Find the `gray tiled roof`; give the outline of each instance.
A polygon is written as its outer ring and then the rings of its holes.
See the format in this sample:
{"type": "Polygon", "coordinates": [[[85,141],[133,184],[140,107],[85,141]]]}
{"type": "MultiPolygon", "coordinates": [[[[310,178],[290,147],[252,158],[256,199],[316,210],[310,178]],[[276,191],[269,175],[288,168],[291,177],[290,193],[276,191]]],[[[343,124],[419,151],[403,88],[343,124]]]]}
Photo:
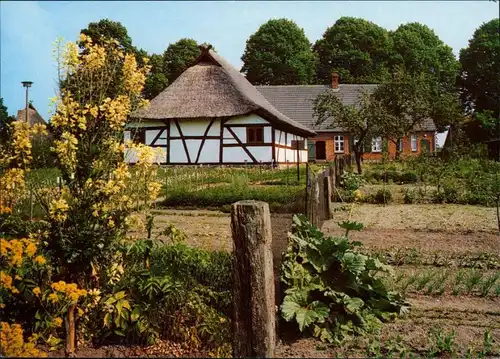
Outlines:
{"type": "MultiPolygon", "coordinates": [[[[281,85],[279,86],[255,86],[259,91],[275,108],[286,116],[317,132],[326,131],[342,131],[341,127],[330,127],[326,122],[318,127],[314,126],[315,120],[313,117],[313,100],[320,94],[332,88],[328,85],[281,85]]],[[[353,105],[359,102],[361,92],[366,91],[370,93],[376,89],[377,84],[339,84],[339,90],[335,92],[343,101],[344,104],[353,105]]],[[[424,130],[429,131],[433,131],[436,129],[433,121],[430,119],[424,122],[424,130]]]]}

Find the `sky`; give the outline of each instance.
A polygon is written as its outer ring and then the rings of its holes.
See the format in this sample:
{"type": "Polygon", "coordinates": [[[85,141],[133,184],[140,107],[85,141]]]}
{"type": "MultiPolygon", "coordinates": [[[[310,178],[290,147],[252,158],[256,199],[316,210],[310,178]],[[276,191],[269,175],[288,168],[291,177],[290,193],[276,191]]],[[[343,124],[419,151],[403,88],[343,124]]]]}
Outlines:
{"type": "Polygon", "coordinates": [[[212,44],[222,56],[239,69],[242,65],[241,59],[247,40],[263,23],[272,18],[289,18],[303,28],[309,40],[313,43],[320,38],[326,29],[342,16],[360,17],[373,22],[389,30],[393,30],[403,23],[418,22],[428,25],[458,55],[461,48],[465,47],[476,28],[499,15],[498,4],[491,1],[328,1],[293,2],[289,1],[202,1],[91,1],[28,1],[24,2],[2,1],[0,5],[0,57],[1,61],[0,76],[1,83],[0,95],[12,116],[25,106],[25,91],[20,81],[34,81],[30,93],[30,99],[45,120],[49,118],[49,98],[54,97],[56,92],[56,69],[53,54],[53,42],[59,37],[75,42],[81,29],[86,28],[89,22],[96,22],[103,18],[121,22],[127,29],[134,45],[151,53],[163,53],[169,44],[185,37],[212,44]]]}

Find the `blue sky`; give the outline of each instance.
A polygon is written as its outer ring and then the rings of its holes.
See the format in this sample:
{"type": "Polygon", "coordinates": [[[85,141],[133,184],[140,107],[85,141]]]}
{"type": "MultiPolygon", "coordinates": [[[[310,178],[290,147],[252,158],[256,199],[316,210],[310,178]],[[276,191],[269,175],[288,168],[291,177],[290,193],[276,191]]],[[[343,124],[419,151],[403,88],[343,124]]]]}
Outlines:
{"type": "Polygon", "coordinates": [[[49,98],[55,95],[56,66],[52,55],[53,41],[60,36],[72,41],[76,40],[80,30],[90,22],[105,18],[121,22],[127,29],[135,45],[151,53],[162,53],[169,44],[183,37],[190,37],[200,42],[208,42],[214,45],[218,52],[239,69],[242,64],[240,60],[247,38],[269,19],[284,17],[294,20],[304,31],[312,43],[321,37],[326,28],[334,23],[340,16],[351,16],[364,18],[390,30],[403,23],[415,21],[423,23],[432,28],[443,41],[453,48],[455,55],[467,44],[475,29],[483,23],[498,16],[498,3],[487,1],[398,2],[394,1],[344,2],[261,2],[253,1],[185,2],[144,1],[110,2],[101,1],[87,2],[74,1],[30,2],[1,1],[0,6],[1,85],[0,94],[11,115],[24,106],[24,90],[20,81],[29,80],[34,82],[30,92],[30,99],[43,117],[48,120],[49,98]]]}

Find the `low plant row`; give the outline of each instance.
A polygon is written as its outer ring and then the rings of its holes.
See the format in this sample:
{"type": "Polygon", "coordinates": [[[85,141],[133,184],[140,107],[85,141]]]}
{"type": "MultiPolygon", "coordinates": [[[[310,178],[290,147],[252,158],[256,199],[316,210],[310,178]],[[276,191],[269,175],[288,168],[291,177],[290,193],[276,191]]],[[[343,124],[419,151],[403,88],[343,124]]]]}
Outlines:
{"type": "Polygon", "coordinates": [[[492,296],[496,297],[500,296],[500,272],[485,273],[477,269],[461,269],[455,272],[449,269],[440,268],[442,269],[429,269],[411,272],[400,270],[396,272],[396,276],[388,281],[393,288],[399,290],[404,293],[411,292],[420,293],[428,295],[442,295],[448,292],[455,296],[462,295],[475,295],[485,297],[492,296]]]}

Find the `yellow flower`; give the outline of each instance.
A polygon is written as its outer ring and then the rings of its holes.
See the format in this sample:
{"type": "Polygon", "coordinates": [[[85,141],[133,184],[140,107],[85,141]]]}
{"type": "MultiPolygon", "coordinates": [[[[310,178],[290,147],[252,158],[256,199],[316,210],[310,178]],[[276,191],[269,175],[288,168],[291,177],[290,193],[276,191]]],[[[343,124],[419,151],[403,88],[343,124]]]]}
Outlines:
{"type": "Polygon", "coordinates": [[[27,255],[30,257],[31,257],[36,253],[37,247],[33,242],[30,242],[27,246],[25,250],[27,255]]]}
{"type": "Polygon", "coordinates": [[[1,303],[0,304],[0,309],[4,309],[5,308],[5,304],[1,303]]]}
{"type": "Polygon", "coordinates": [[[80,308],[77,309],[78,315],[80,317],[82,317],[84,315],[84,311],[80,308]]]}
{"type": "Polygon", "coordinates": [[[7,289],[11,289],[12,287],[12,277],[2,271],[0,273],[0,281],[3,286],[7,289]]]}
{"type": "Polygon", "coordinates": [[[12,288],[11,291],[13,294],[19,294],[19,290],[16,288],[12,288]]]}
{"type": "Polygon", "coordinates": [[[41,266],[42,264],[43,266],[46,262],[46,259],[43,257],[39,255],[40,256],[35,257],[34,260],[35,263],[41,266]]]}
{"type": "Polygon", "coordinates": [[[55,303],[59,301],[59,299],[56,293],[53,293],[49,294],[49,295],[47,299],[48,299],[48,301],[55,303]]]}
{"type": "Polygon", "coordinates": [[[353,192],[353,193],[355,201],[358,201],[362,199],[363,197],[363,196],[360,190],[358,189],[353,192]]]}
{"type": "Polygon", "coordinates": [[[59,317],[56,317],[54,320],[54,325],[57,327],[61,327],[62,325],[63,320],[59,317]]]}
{"type": "Polygon", "coordinates": [[[33,294],[36,294],[34,295],[39,296],[41,293],[41,291],[39,287],[35,287],[33,290],[33,294]]]}

